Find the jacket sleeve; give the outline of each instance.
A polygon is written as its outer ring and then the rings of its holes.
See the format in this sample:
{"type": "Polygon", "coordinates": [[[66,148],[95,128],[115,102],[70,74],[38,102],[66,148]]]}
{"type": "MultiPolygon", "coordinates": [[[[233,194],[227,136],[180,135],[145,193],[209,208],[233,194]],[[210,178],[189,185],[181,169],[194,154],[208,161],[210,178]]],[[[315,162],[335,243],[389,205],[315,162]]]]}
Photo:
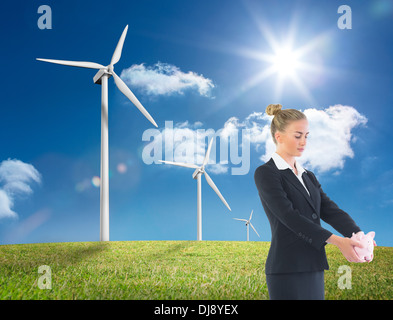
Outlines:
{"type": "Polygon", "coordinates": [[[281,180],[281,175],[267,167],[261,166],[255,171],[254,178],[262,203],[266,206],[265,211],[268,210],[283,224],[301,238],[314,247],[319,250],[326,244],[326,240],[332,235],[332,233],[304,216],[300,214],[299,210],[295,209],[291,201],[283,188],[281,180]]]}
{"type": "Polygon", "coordinates": [[[321,199],[321,208],[320,215],[321,219],[330,225],[345,237],[351,237],[353,232],[356,233],[361,230],[350,216],[350,215],[338,207],[336,203],[331,200],[322,189],[320,184],[312,172],[308,171],[310,177],[320,193],[321,199]]]}

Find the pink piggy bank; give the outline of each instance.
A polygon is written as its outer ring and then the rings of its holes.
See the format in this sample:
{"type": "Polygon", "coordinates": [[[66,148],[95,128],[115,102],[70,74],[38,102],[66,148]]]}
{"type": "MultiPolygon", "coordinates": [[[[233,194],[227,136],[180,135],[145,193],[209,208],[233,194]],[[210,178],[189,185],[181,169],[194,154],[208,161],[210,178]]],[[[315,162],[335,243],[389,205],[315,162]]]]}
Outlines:
{"type": "Polygon", "coordinates": [[[356,252],[360,259],[370,262],[373,260],[373,256],[374,242],[373,240],[375,236],[375,232],[371,231],[365,235],[362,231],[355,234],[353,232],[351,239],[357,240],[358,241],[364,246],[363,248],[357,247],[355,246],[354,248],[356,252]]]}

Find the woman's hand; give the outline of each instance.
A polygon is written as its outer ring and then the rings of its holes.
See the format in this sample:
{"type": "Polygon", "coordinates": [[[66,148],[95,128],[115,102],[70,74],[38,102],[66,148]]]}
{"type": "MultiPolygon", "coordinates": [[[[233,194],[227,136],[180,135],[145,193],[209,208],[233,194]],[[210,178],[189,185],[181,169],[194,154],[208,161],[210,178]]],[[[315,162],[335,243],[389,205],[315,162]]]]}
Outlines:
{"type": "Polygon", "coordinates": [[[330,243],[337,246],[346,259],[350,262],[354,262],[359,263],[364,262],[364,260],[361,260],[354,249],[354,246],[362,248],[365,247],[358,241],[353,239],[336,236],[334,234],[325,241],[328,243],[330,243]]]}

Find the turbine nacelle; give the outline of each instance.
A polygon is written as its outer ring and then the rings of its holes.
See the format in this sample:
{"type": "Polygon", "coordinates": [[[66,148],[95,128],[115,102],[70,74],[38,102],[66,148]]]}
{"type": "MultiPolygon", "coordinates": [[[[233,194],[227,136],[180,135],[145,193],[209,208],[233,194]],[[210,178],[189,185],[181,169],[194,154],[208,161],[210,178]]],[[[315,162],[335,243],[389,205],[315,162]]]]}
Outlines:
{"type": "Polygon", "coordinates": [[[108,79],[109,78],[113,75],[114,71],[114,67],[113,65],[109,65],[104,68],[100,69],[93,78],[94,83],[97,84],[101,85],[101,80],[102,76],[107,75],[108,75],[108,79]]]}
{"type": "Polygon", "coordinates": [[[104,68],[99,70],[93,78],[94,83],[97,84],[101,85],[101,82],[102,76],[107,75],[109,79],[113,74],[113,66],[112,68],[112,72],[109,71],[109,68],[104,68]]]}
{"type": "Polygon", "coordinates": [[[114,70],[114,65],[111,65],[111,64],[107,66],[107,72],[111,74],[113,74],[114,70]]]}
{"type": "Polygon", "coordinates": [[[204,167],[199,167],[201,168],[197,168],[192,175],[193,179],[197,179],[198,174],[204,174],[205,172],[204,167]]]}

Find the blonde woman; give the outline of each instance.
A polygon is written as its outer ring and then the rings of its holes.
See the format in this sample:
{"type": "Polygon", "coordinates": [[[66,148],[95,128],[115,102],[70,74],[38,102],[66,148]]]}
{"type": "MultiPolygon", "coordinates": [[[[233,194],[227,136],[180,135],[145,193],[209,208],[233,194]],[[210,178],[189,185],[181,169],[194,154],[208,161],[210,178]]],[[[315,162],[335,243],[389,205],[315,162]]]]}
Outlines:
{"type": "Polygon", "coordinates": [[[276,146],[276,151],[270,160],[256,169],[254,177],[262,204],[271,226],[271,245],[266,262],[265,270],[269,296],[271,300],[282,299],[290,300],[297,299],[324,299],[324,271],[329,268],[324,247],[328,242],[337,246],[348,261],[353,262],[362,262],[354,250],[354,246],[362,247],[358,242],[351,239],[352,234],[361,231],[351,217],[337,206],[324,192],[314,174],[296,162],[296,157],[300,157],[305,149],[309,132],[307,119],[303,112],[293,109],[282,109],[282,105],[276,104],[267,106],[266,114],[274,116],[271,125],[271,133],[276,146]],[[320,219],[329,224],[345,237],[335,235],[321,226],[320,219]]]}

